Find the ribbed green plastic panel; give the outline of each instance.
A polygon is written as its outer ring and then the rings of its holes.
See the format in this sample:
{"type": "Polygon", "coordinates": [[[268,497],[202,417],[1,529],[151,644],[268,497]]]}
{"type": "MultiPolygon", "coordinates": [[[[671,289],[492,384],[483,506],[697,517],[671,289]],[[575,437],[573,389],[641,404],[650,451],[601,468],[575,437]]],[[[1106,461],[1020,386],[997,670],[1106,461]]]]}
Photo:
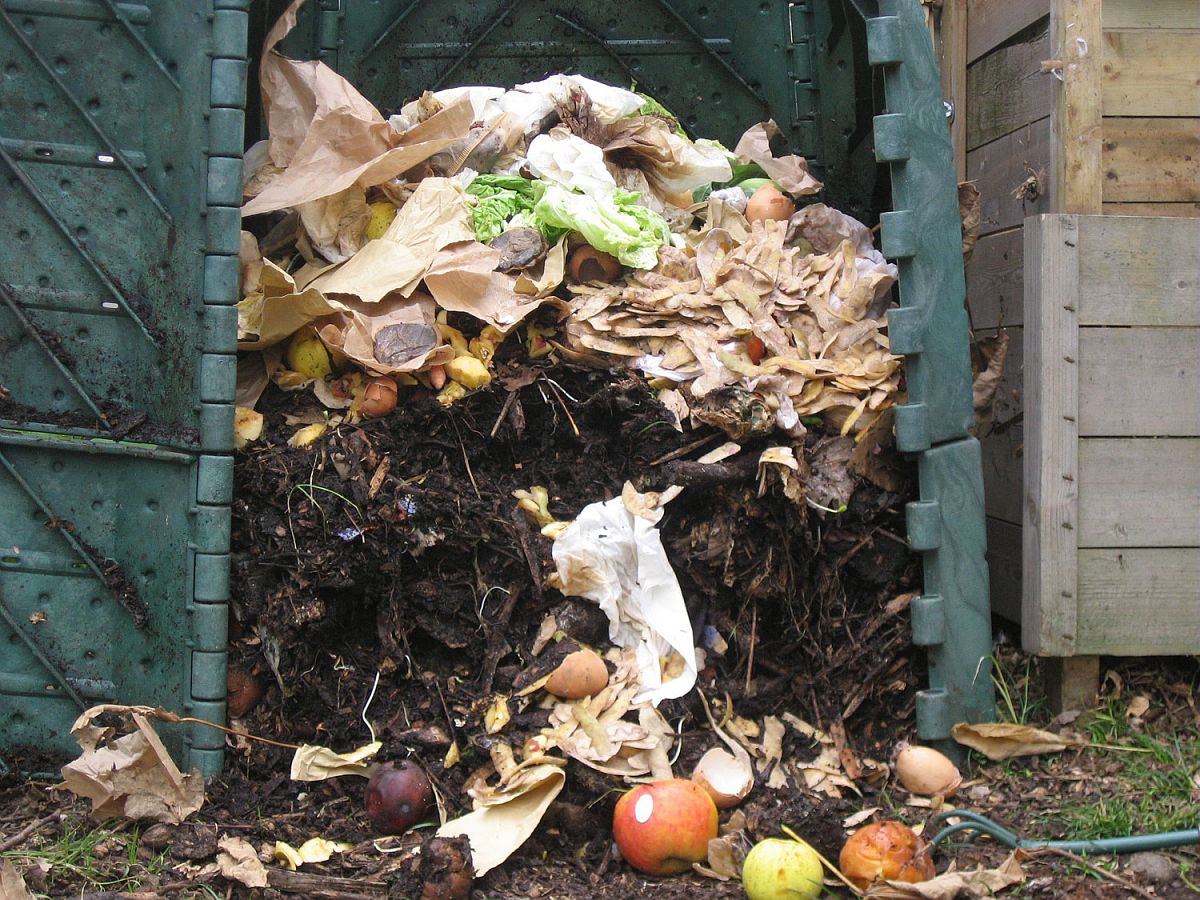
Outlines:
{"type": "MultiPolygon", "coordinates": [[[[73,751],[68,727],[83,707],[103,701],[150,704],[222,719],[232,463],[230,458],[235,366],[237,263],[249,0],[0,0],[0,329],[0,736],[0,745],[73,751]]],[[[164,729],[164,738],[181,763],[210,772],[220,769],[222,739],[210,730],[164,729]]]]}
{"type": "Polygon", "coordinates": [[[883,0],[879,16],[867,20],[868,56],[883,72],[888,110],[874,119],[876,159],[889,164],[894,211],[881,215],[882,251],[900,266],[900,307],[888,314],[891,349],[904,355],[909,401],[896,409],[896,436],[899,449],[918,453],[921,500],[907,505],[909,544],[923,555],[924,593],[912,606],[914,643],[927,647],[930,686],[917,697],[917,734],[959,757],[963,749],[949,739],[952,726],[961,721],[990,721],[994,716],[994,695],[991,679],[991,634],[981,462],[978,442],[967,436],[973,413],[960,222],[950,140],[931,38],[918,0],[883,0]]]}

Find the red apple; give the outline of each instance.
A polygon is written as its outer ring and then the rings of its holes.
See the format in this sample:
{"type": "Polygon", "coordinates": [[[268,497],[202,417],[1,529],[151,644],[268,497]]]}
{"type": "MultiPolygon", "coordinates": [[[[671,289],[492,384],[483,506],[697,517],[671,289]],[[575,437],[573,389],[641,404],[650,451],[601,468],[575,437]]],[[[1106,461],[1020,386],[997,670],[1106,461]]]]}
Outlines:
{"type": "Polygon", "coordinates": [[[635,868],[650,875],[675,875],[690,869],[691,863],[706,860],[708,852],[708,842],[718,835],[718,812],[710,796],[697,784],[689,779],[669,779],[636,786],[622,796],[615,806],[613,821],[614,837],[623,857],[635,868]]]}
{"type": "Polygon", "coordinates": [[[420,766],[409,759],[396,762],[386,762],[379,766],[368,781],[366,796],[366,814],[377,831],[382,834],[395,835],[402,834],[422,820],[434,802],[432,785],[420,766]]]}

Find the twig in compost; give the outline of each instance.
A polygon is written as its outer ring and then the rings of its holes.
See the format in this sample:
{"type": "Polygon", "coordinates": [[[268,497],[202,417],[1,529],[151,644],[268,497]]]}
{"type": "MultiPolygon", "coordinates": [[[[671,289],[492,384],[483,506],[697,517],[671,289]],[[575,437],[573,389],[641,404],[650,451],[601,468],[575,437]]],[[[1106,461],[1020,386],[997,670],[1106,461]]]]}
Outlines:
{"type": "Polygon", "coordinates": [[[291,743],[277,741],[246,732],[236,730],[202,719],[191,717],[179,717],[168,720],[173,722],[201,724],[221,731],[236,737],[241,737],[270,745],[288,749],[296,750],[300,749],[300,745],[291,743]]]}
{"type": "MultiPolygon", "coordinates": [[[[560,405],[570,424],[573,432],[576,438],[581,438],[581,432],[567,407],[562,395],[567,393],[553,380],[543,376],[543,379],[549,383],[551,387],[551,392],[560,405]]],[[[567,394],[568,398],[571,395],[567,394]]]]}
{"type": "Polygon", "coordinates": [[[376,739],[375,731],[367,717],[367,713],[375,697],[380,678],[381,672],[377,670],[372,688],[368,697],[364,704],[361,715],[361,719],[368,729],[370,736],[370,743],[375,743],[376,739]]]}
{"type": "Polygon", "coordinates": [[[517,391],[509,391],[493,426],[489,434],[489,438],[495,438],[496,435],[507,416],[510,409],[517,395],[517,391]]]}
{"type": "Polygon", "coordinates": [[[0,843],[0,852],[8,851],[20,845],[42,827],[50,823],[58,818],[60,812],[56,811],[30,823],[18,832],[0,843]]]}
{"type": "Polygon", "coordinates": [[[667,453],[650,462],[649,466],[654,467],[664,463],[672,461],[686,455],[711,443],[721,436],[721,432],[715,432],[711,434],[667,453]]]}
{"type": "Polygon", "coordinates": [[[465,445],[462,440],[456,424],[452,418],[450,422],[455,432],[462,455],[467,473],[477,498],[481,500],[482,496],[472,471],[465,445]]]}

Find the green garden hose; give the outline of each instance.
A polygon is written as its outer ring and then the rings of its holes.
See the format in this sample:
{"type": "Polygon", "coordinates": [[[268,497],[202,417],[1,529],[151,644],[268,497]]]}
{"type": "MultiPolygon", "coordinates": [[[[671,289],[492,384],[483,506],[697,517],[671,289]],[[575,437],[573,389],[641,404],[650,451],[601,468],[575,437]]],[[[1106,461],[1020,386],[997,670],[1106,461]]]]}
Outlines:
{"type": "Polygon", "coordinates": [[[954,809],[940,813],[931,820],[931,826],[952,819],[962,820],[939,830],[930,841],[934,847],[955,833],[970,831],[987,835],[1010,849],[1033,849],[1049,847],[1076,853],[1109,854],[1130,853],[1200,843],[1200,828],[1143,835],[1135,835],[1088,840],[1039,840],[1023,838],[984,816],[965,810],[954,809]]]}

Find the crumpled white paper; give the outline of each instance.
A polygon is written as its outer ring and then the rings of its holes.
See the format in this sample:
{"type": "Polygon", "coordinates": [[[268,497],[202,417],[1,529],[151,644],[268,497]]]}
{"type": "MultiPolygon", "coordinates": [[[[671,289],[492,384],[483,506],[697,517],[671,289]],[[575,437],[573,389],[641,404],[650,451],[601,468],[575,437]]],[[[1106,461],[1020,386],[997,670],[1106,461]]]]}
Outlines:
{"type": "Polygon", "coordinates": [[[530,144],[527,153],[528,164],[533,174],[537,177],[555,182],[573,190],[598,198],[610,195],[618,189],[615,180],[607,168],[601,148],[574,135],[560,131],[537,136],[530,144]]]}
{"type": "Polygon", "coordinates": [[[552,551],[563,593],[594,600],[609,618],[609,638],[618,646],[635,648],[642,687],[633,702],[649,701],[653,704],[687,694],[695,684],[697,673],[691,623],[676,576],[669,563],[657,526],[664,511],[647,495],[640,495],[627,484],[623,496],[586,506],[553,545],[552,551]]]}

